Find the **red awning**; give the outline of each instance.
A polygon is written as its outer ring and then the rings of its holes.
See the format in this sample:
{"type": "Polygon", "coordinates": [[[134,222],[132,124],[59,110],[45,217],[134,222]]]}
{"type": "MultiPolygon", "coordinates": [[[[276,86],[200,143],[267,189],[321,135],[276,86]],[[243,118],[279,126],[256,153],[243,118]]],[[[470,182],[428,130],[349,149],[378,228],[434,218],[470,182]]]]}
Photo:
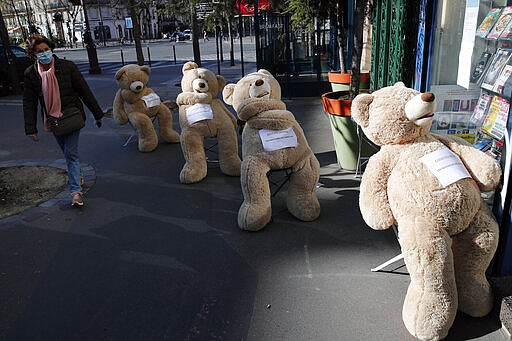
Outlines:
{"type": "MultiPolygon", "coordinates": [[[[241,0],[240,9],[238,5],[239,4],[238,0],[235,0],[235,7],[239,10],[242,15],[253,15],[254,13],[254,1],[248,0],[241,0]]],[[[261,10],[266,11],[270,10],[270,0],[258,0],[258,9],[261,10]]]]}

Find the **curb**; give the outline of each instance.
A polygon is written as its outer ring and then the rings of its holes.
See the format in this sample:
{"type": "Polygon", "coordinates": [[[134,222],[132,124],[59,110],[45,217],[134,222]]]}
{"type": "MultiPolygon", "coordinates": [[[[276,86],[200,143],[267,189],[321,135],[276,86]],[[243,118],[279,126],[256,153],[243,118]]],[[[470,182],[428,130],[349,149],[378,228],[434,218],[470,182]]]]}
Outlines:
{"type": "MultiPolygon", "coordinates": [[[[0,162],[0,167],[36,166],[46,166],[61,169],[66,171],[67,167],[65,159],[50,160],[33,160],[29,161],[17,160],[0,162]]],[[[66,189],[47,201],[42,202],[33,207],[27,209],[19,213],[0,219],[0,221],[4,221],[14,217],[19,217],[25,214],[27,215],[31,213],[30,211],[38,207],[47,208],[69,202],[70,195],[68,190],[66,189]]],[[[80,163],[83,179],[82,191],[84,194],[89,191],[91,187],[95,184],[96,178],[96,171],[91,165],[84,163],[80,163]]]]}

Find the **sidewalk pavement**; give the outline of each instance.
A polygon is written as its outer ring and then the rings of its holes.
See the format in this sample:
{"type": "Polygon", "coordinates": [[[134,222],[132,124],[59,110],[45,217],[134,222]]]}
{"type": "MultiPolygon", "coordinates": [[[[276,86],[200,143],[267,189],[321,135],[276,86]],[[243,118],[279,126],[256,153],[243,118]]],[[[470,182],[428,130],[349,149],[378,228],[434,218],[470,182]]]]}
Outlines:
{"type": "MultiPolygon", "coordinates": [[[[61,201],[39,206],[0,221],[0,340],[94,339],[184,340],[413,340],[402,324],[401,309],[409,281],[403,262],[394,264],[384,272],[370,272],[372,268],[399,253],[400,248],[393,231],[373,231],[363,222],[358,205],[359,178],[337,167],[328,119],[318,97],[284,98],[287,108],[294,113],[321,165],[321,176],[317,190],[322,209],[321,216],[314,222],[299,222],[286,210],[286,186],[272,200],[273,220],[264,230],[254,233],[241,231],[237,226],[237,212],[242,200],[239,178],[222,175],[213,154],[209,154],[208,177],[198,184],[184,185],[177,179],[184,162],[179,144],[160,144],[153,153],[139,153],[136,141],[122,146],[133,131],[127,126],[117,126],[108,117],[101,129],[94,128],[90,120],[81,135],[80,154],[91,175],[84,208],[76,209],[61,201]]],[[[8,104],[9,98],[0,101],[4,113],[0,143],[0,164],[59,162],[61,154],[51,136],[43,133],[38,144],[27,141],[21,130],[20,106],[8,104]]],[[[476,319],[459,313],[447,340],[505,340],[496,314],[476,319]]],[[[179,88],[169,84],[155,90],[171,98],[179,88]]],[[[99,95],[103,108],[109,104],[109,91],[99,95]]],[[[241,76],[233,73],[224,77],[235,80],[241,76]]],[[[179,130],[177,115],[174,111],[174,126],[179,130]]]]}

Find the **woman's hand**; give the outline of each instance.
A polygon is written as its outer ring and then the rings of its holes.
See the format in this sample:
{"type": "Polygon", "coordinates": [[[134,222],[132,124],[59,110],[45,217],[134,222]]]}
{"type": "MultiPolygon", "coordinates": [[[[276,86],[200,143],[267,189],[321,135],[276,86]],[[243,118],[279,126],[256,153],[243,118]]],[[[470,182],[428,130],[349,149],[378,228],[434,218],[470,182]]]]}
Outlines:
{"type": "Polygon", "coordinates": [[[37,133],[35,134],[30,134],[27,136],[35,142],[38,142],[39,141],[39,137],[38,137],[37,133]]]}

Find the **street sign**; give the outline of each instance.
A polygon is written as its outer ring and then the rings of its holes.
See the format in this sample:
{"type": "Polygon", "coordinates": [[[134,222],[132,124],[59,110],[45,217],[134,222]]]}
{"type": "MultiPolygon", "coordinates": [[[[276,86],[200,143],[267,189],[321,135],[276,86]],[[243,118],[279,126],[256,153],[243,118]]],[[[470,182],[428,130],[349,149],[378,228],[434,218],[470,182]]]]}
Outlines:
{"type": "Polygon", "coordinates": [[[126,17],[125,20],[125,27],[128,29],[132,29],[133,27],[133,23],[131,17],[126,17]]]}

